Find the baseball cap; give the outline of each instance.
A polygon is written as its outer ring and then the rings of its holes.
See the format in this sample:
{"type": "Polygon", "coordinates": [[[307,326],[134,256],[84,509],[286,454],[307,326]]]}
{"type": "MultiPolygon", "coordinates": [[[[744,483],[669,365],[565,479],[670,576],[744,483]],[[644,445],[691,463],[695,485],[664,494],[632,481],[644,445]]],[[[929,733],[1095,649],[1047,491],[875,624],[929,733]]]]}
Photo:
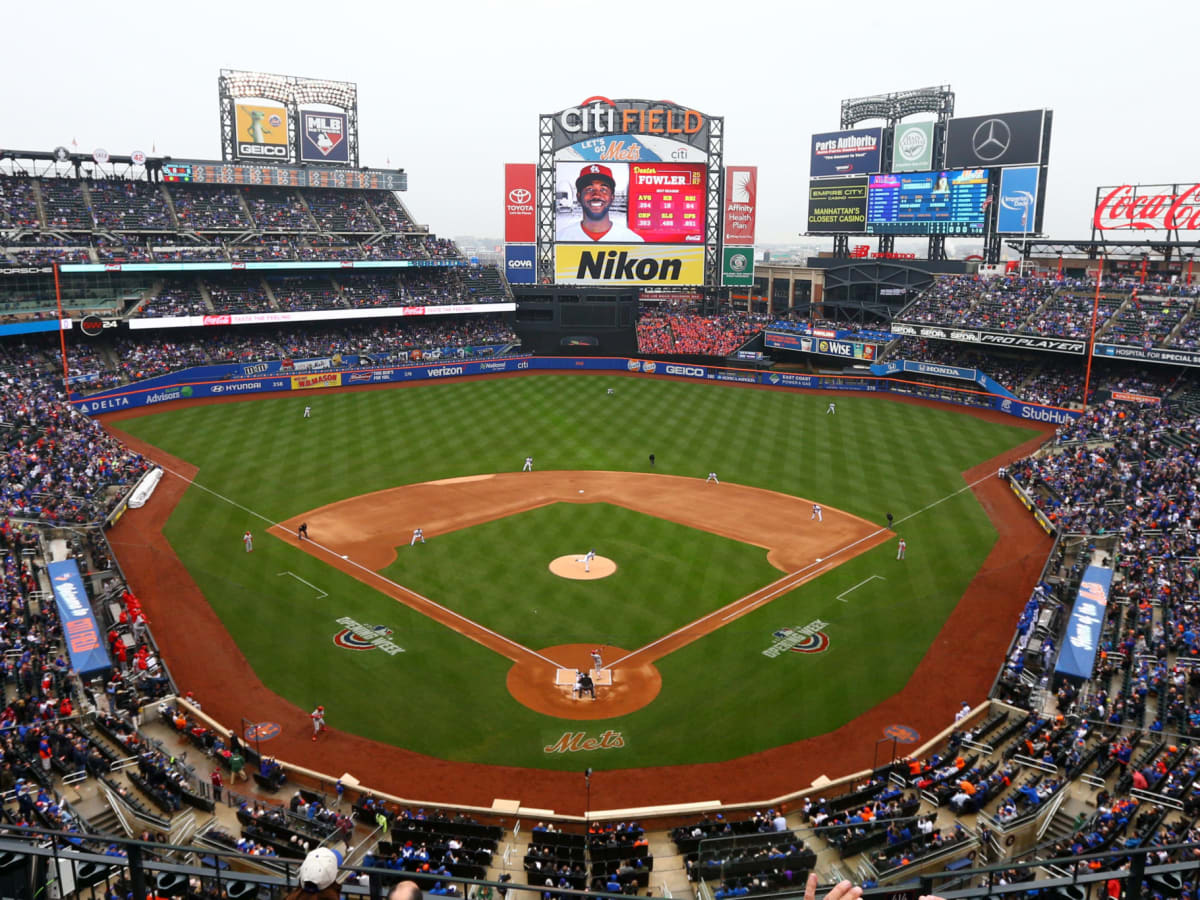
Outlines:
{"type": "Polygon", "coordinates": [[[615,179],[610,168],[606,166],[594,163],[584,165],[575,183],[577,191],[582,189],[582,186],[586,183],[595,180],[606,180],[609,184],[611,189],[615,190],[615,179]]]}
{"type": "Polygon", "coordinates": [[[336,879],[338,869],[341,863],[341,855],[335,851],[328,848],[319,848],[308,854],[300,868],[299,879],[301,886],[305,892],[313,893],[321,891],[333,884],[336,879]]]}

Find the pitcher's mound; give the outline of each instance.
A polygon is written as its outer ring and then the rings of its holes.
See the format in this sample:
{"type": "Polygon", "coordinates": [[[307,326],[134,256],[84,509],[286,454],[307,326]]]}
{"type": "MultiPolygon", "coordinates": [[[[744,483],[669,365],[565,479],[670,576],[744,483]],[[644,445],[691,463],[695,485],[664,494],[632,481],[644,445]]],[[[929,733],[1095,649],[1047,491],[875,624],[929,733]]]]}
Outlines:
{"type": "Polygon", "coordinates": [[[566,578],[576,580],[592,580],[606,577],[612,575],[617,569],[617,564],[612,560],[602,556],[597,556],[592,559],[589,566],[590,571],[585,571],[584,554],[575,555],[561,556],[550,562],[548,568],[553,574],[566,578]]]}

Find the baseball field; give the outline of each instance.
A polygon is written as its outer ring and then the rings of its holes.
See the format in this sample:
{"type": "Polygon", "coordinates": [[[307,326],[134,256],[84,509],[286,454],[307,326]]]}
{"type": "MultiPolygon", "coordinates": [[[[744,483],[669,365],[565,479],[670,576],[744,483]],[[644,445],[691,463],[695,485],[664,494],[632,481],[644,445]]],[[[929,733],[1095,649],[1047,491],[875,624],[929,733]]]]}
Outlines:
{"type": "MultiPolygon", "coordinates": [[[[228,635],[214,635],[191,623],[192,606],[170,602],[175,582],[160,548],[162,566],[139,564],[129,572],[135,590],[160,596],[157,613],[176,676],[224,720],[277,718],[285,736],[307,740],[307,710],[321,702],[337,739],[344,734],[448,761],[575,771],[587,765],[606,770],[718,763],[835,732],[901,692],[927,657],[950,652],[942,630],[986,562],[1003,558],[995,527],[978,496],[989,462],[1042,434],[1013,420],[870,395],[838,394],[836,415],[827,414],[829,396],[650,378],[538,375],[190,404],[112,421],[110,426],[155,449],[173,473],[192,479],[162,531],[228,635]],[[560,670],[589,669],[592,649],[601,649],[611,685],[600,678],[596,700],[576,698],[560,670]],[[616,566],[606,577],[565,577],[550,570],[555,558],[582,571],[588,549],[616,566]],[[246,665],[282,703],[271,709],[229,677],[246,665]],[[425,542],[409,546],[414,528],[423,528],[425,542]],[[308,542],[295,537],[299,523],[308,524],[308,542]],[[242,548],[245,531],[253,533],[253,553],[242,548]],[[519,472],[530,455],[535,471],[519,472]]],[[[984,699],[974,682],[938,698],[910,719],[947,722],[960,701],[984,699]]],[[[113,534],[119,559],[141,542],[132,511],[113,534]]]]}

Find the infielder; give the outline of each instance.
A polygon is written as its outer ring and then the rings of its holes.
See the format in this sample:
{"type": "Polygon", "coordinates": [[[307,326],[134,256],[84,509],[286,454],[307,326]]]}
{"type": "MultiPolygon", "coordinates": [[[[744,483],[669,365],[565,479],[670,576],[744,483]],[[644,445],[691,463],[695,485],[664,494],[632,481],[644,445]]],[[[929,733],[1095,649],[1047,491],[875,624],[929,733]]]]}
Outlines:
{"type": "Polygon", "coordinates": [[[719,484],[719,480],[716,472],[709,472],[706,479],[706,483],[714,483],[719,484]]]}
{"type": "Polygon", "coordinates": [[[812,514],[810,520],[814,519],[819,522],[823,521],[822,515],[823,515],[822,507],[818,504],[814,504],[812,508],[812,514]]]}
{"type": "Polygon", "coordinates": [[[899,542],[898,547],[897,560],[901,560],[905,559],[906,547],[907,547],[906,542],[902,537],[899,542]]]}
{"type": "Polygon", "coordinates": [[[593,660],[594,668],[597,672],[602,671],[603,666],[601,650],[599,647],[591,649],[590,654],[593,660]]]}
{"type": "Polygon", "coordinates": [[[533,459],[531,456],[525,458],[523,467],[522,471],[533,471],[533,459]]]}
{"type": "Polygon", "coordinates": [[[251,532],[247,530],[242,537],[246,553],[252,552],[253,546],[253,540],[251,532]]]}
{"type": "Polygon", "coordinates": [[[835,402],[830,401],[827,411],[827,415],[830,414],[836,414],[836,409],[835,402]]]}
{"type": "Polygon", "coordinates": [[[415,545],[419,540],[423,545],[425,541],[422,528],[415,528],[410,543],[410,547],[415,545]]]}
{"type": "Polygon", "coordinates": [[[305,406],[303,414],[303,418],[311,418],[311,406],[305,406]]]}
{"type": "Polygon", "coordinates": [[[583,562],[585,565],[585,572],[590,572],[590,562],[593,561],[596,555],[594,549],[590,549],[584,558],[577,558],[576,562],[583,562]]]}
{"type": "Polygon", "coordinates": [[[311,714],[313,725],[313,734],[311,739],[315,742],[319,733],[326,729],[324,715],[324,706],[318,705],[311,714]]]}

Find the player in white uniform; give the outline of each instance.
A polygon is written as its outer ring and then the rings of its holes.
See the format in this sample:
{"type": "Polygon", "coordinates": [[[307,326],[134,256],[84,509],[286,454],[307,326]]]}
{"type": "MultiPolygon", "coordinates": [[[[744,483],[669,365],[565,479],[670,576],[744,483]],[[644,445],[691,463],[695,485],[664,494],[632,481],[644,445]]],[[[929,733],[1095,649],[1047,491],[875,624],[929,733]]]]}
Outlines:
{"type": "Polygon", "coordinates": [[[593,660],[594,668],[597,673],[601,671],[603,667],[601,649],[597,647],[591,650],[590,654],[593,660]]]}
{"type": "Polygon", "coordinates": [[[253,538],[251,532],[248,530],[241,536],[247,553],[252,552],[253,546],[253,538]]]}
{"type": "Polygon", "coordinates": [[[523,467],[522,471],[533,471],[533,458],[530,456],[525,458],[523,467]]]}
{"type": "Polygon", "coordinates": [[[615,390],[612,388],[608,388],[607,391],[607,395],[611,396],[615,394],[615,390]]]}
{"type": "Polygon", "coordinates": [[[311,406],[305,406],[303,414],[303,418],[307,418],[311,417],[311,406]]]}
{"type": "Polygon", "coordinates": [[[716,472],[709,472],[706,479],[706,483],[715,483],[719,484],[719,480],[716,472]]]}
{"type": "Polygon", "coordinates": [[[641,243],[644,239],[629,228],[619,215],[616,220],[610,218],[610,210],[616,195],[616,182],[611,169],[607,166],[596,163],[586,163],[582,168],[575,185],[582,212],[581,221],[564,224],[556,230],[556,240],[564,242],[591,242],[641,243]]]}
{"type": "Polygon", "coordinates": [[[584,557],[576,559],[576,562],[583,562],[585,565],[585,572],[590,572],[590,563],[596,556],[594,549],[590,549],[584,557]]]}
{"type": "Polygon", "coordinates": [[[835,402],[831,401],[827,409],[827,414],[836,414],[836,407],[835,402]]]}
{"type": "Polygon", "coordinates": [[[413,533],[410,546],[414,546],[419,540],[423,545],[425,541],[422,528],[416,528],[413,533]]]}
{"type": "Polygon", "coordinates": [[[899,541],[898,546],[897,560],[901,560],[905,559],[907,545],[905,540],[902,537],[899,541]]]}
{"type": "Polygon", "coordinates": [[[815,519],[819,522],[823,522],[822,513],[822,507],[818,504],[814,504],[812,510],[812,514],[811,519],[815,519]]]}
{"type": "Polygon", "coordinates": [[[318,705],[311,714],[313,725],[313,730],[312,741],[316,741],[319,733],[325,730],[324,708],[322,705],[318,705]]]}

